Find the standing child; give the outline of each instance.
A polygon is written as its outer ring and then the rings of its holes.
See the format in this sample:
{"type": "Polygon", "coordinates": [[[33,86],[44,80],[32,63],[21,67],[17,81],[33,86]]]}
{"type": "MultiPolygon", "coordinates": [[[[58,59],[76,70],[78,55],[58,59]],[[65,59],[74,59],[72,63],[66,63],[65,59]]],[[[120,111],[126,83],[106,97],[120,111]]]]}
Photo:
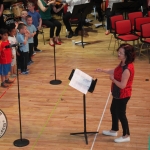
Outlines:
{"type": "Polygon", "coordinates": [[[9,73],[11,69],[11,65],[12,55],[11,50],[12,49],[8,48],[10,44],[9,45],[8,36],[8,30],[6,29],[1,29],[0,32],[1,39],[0,44],[0,67],[1,83],[1,87],[7,88],[9,86],[6,84],[13,83],[13,81],[10,81],[8,77],[8,73],[9,73]]]}
{"type": "Polygon", "coordinates": [[[38,46],[38,35],[39,31],[41,28],[42,24],[42,20],[40,14],[36,11],[35,10],[35,4],[31,2],[30,1],[27,5],[29,12],[28,10],[28,15],[30,15],[32,17],[33,21],[33,23],[32,23],[36,28],[37,29],[36,33],[34,37],[34,51],[36,52],[40,52],[42,51],[37,48],[38,46]]]}
{"type": "MultiPolygon", "coordinates": [[[[12,47],[12,55],[11,70],[11,77],[15,77],[16,75],[16,47],[12,47]]],[[[10,44],[12,45],[13,44],[17,44],[17,41],[15,36],[16,34],[16,29],[14,28],[9,28],[8,31],[9,31],[9,35],[8,39],[10,44]]]]}
{"type": "Polygon", "coordinates": [[[18,26],[19,33],[18,31],[16,38],[19,44],[20,44],[19,48],[20,52],[20,58],[21,56],[20,60],[21,70],[21,74],[26,75],[24,74],[28,74],[27,65],[28,61],[29,49],[28,42],[28,38],[29,34],[28,34],[26,25],[24,23],[20,23],[18,26]]]}
{"type": "Polygon", "coordinates": [[[26,10],[23,10],[21,13],[21,20],[25,25],[26,23],[26,17],[28,14],[26,10]]]}
{"type": "Polygon", "coordinates": [[[32,18],[29,14],[26,18],[26,22],[28,31],[30,32],[28,40],[29,48],[29,58],[28,65],[29,65],[34,62],[32,60],[33,50],[34,44],[33,37],[34,37],[36,33],[36,29],[34,25],[32,24],[33,20],[32,22],[32,18]]]}

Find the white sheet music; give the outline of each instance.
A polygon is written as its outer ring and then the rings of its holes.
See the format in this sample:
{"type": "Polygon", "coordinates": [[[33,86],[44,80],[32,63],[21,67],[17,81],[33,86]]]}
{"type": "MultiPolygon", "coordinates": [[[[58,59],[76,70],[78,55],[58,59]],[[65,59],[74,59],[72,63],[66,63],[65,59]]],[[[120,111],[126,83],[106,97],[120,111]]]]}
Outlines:
{"type": "Polygon", "coordinates": [[[87,93],[90,87],[92,81],[92,77],[90,76],[78,69],[76,69],[70,82],[69,85],[79,91],[85,94],[87,93]]]}

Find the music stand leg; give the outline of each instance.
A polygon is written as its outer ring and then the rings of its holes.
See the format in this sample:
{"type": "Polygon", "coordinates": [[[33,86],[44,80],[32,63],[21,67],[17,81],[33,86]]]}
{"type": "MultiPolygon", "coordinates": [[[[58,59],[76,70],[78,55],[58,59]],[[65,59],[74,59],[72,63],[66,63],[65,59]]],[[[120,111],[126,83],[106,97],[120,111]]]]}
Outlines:
{"type": "Polygon", "coordinates": [[[79,44],[82,43],[81,44],[84,49],[84,44],[91,44],[87,42],[83,42],[83,18],[84,20],[83,15],[81,10],[80,14],[81,12],[81,42],[74,42],[76,43],[74,44],[79,44]]]}
{"type": "Polygon", "coordinates": [[[55,79],[50,81],[50,84],[54,85],[58,85],[62,83],[62,81],[61,80],[57,80],[56,77],[56,62],[55,49],[55,41],[53,37],[54,47],[54,69],[55,79]]]}
{"type": "Polygon", "coordinates": [[[83,98],[83,105],[84,119],[84,132],[72,133],[69,134],[71,135],[84,134],[85,139],[86,143],[87,145],[88,143],[87,133],[88,134],[95,134],[99,132],[87,132],[86,129],[86,98],[84,93],[83,98]]]}

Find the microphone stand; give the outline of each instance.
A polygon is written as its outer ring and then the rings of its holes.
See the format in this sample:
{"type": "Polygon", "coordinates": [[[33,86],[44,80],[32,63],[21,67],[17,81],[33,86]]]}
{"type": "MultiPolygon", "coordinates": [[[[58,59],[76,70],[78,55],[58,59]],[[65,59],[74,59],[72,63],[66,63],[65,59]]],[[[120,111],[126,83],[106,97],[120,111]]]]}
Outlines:
{"type": "Polygon", "coordinates": [[[20,132],[20,139],[15,140],[13,144],[15,145],[13,146],[19,147],[23,147],[28,145],[29,144],[29,140],[27,139],[23,139],[22,136],[22,129],[21,116],[21,112],[20,99],[20,95],[19,80],[18,67],[18,63],[17,54],[16,52],[16,62],[17,66],[16,64],[17,68],[17,78],[18,92],[18,99],[19,113],[19,118],[20,132]]]}
{"type": "Polygon", "coordinates": [[[54,69],[55,79],[50,81],[50,84],[55,85],[61,84],[63,82],[61,80],[57,80],[56,77],[56,62],[55,49],[55,41],[53,37],[54,49],[54,69]]]}

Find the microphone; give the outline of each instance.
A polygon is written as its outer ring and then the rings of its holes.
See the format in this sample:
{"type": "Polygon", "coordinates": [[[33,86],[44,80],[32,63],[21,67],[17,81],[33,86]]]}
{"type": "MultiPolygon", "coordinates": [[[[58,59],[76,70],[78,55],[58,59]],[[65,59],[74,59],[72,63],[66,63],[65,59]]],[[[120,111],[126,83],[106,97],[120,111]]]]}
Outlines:
{"type": "Polygon", "coordinates": [[[11,45],[6,45],[5,48],[10,48],[15,47],[20,45],[18,44],[9,44],[11,45]]]}

